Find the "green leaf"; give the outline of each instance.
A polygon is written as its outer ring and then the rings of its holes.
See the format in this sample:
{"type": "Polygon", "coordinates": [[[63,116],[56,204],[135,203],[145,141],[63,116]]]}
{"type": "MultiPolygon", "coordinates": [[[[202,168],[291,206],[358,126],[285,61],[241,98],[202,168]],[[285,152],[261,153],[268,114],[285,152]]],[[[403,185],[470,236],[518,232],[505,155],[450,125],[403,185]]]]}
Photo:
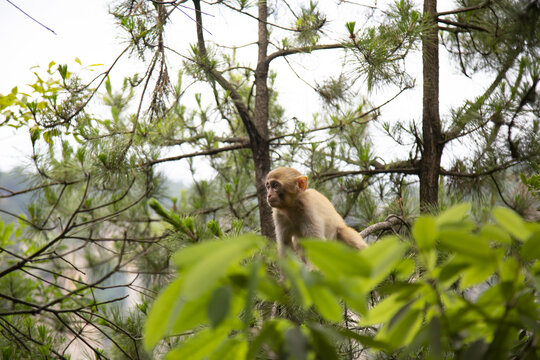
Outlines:
{"type": "Polygon", "coordinates": [[[182,279],[176,279],[167,286],[163,292],[162,291],[151,308],[144,327],[144,334],[143,343],[146,350],[151,350],[168,332],[172,326],[172,321],[174,321],[175,310],[178,310],[178,301],[180,297],[179,293],[182,285],[182,279]]]}
{"type": "Polygon", "coordinates": [[[412,228],[412,234],[421,250],[427,250],[432,248],[435,244],[438,234],[436,223],[434,218],[430,216],[423,215],[418,218],[414,224],[412,228]]]}
{"type": "Polygon", "coordinates": [[[230,311],[230,306],[232,294],[232,288],[229,286],[221,286],[213,291],[213,292],[208,303],[208,318],[212,327],[216,327],[226,318],[230,311]]]}
{"type": "Polygon", "coordinates": [[[230,360],[245,359],[248,351],[248,344],[246,340],[238,337],[230,338],[224,342],[210,355],[209,360],[230,360]]]}
{"type": "Polygon", "coordinates": [[[470,210],[471,206],[469,203],[461,203],[446,210],[439,214],[436,218],[436,223],[438,226],[460,222],[462,220],[466,217],[470,210]]]}
{"type": "Polygon", "coordinates": [[[181,307],[177,315],[173,315],[174,324],[172,330],[173,333],[181,333],[206,323],[208,319],[207,316],[209,299],[212,293],[209,292],[195,299],[181,302],[181,307]]]}
{"type": "Polygon", "coordinates": [[[527,260],[540,259],[540,231],[538,231],[528,238],[528,239],[524,244],[521,249],[521,254],[523,258],[527,260]]]}
{"type": "Polygon", "coordinates": [[[386,324],[377,335],[375,339],[390,343],[391,346],[395,349],[409,344],[414,338],[420,329],[423,321],[422,310],[415,308],[414,304],[408,303],[401,308],[394,316],[389,323],[386,324]]]}
{"type": "Polygon", "coordinates": [[[511,245],[511,239],[508,233],[503,229],[493,224],[485,224],[480,231],[480,235],[485,239],[489,241],[494,241],[500,244],[505,245],[511,245]]]}
{"type": "Polygon", "coordinates": [[[479,236],[457,230],[444,230],[440,232],[440,243],[442,248],[449,250],[470,258],[484,260],[490,259],[492,254],[488,242],[479,236]]]}
{"type": "Polygon", "coordinates": [[[490,277],[497,269],[495,263],[486,262],[482,263],[478,263],[479,266],[472,266],[468,268],[462,272],[462,277],[460,283],[460,290],[464,290],[471,286],[478,284],[484,281],[490,277]]]}
{"type": "Polygon", "coordinates": [[[380,301],[374,308],[370,309],[366,316],[358,322],[363,326],[369,326],[388,322],[391,318],[399,309],[402,306],[407,302],[407,298],[403,298],[402,293],[395,293],[380,301]]]}
{"type": "Polygon", "coordinates": [[[370,288],[375,286],[381,281],[396,267],[398,262],[402,259],[409,246],[394,236],[388,236],[378,241],[359,252],[359,256],[361,256],[366,264],[371,264],[372,270],[370,277],[366,282],[366,286],[370,288]]]}
{"type": "Polygon", "coordinates": [[[307,287],[313,301],[314,305],[318,312],[327,320],[333,322],[340,322],[343,318],[343,310],[340,303],[338,298],[327,287],[320,285],[314,285],[307,287]]]}
{"type": "Polygon", "coordinates": [[[370,273],[370,268],[369,263],[362,258],[357,250],[353,249],[346,245],[335,241],[310,240],[302,240],[301,245],[306,251],[306,255],[310,262],[314,264],[317,268],[330,277],[334,277],[343,275],[369,277],[370,273]]]}
{"type": "Polygon", "coordinates": [[[212,288],[215,284],[226,272],[231,265],[251,255],[264,246],[265,240],[260,236],[251,234],[225,240],[219,239],[205,242],[184,248],[178,252],[173,256],[173,260],[180,269],[185,269],[184,277],[183,294],[187,299],[192,299],[212,288]]]}
{"type": "Polygon", "coordinates": [[[172,360],[180,359],[185,360],[196,360],[203,359],[207,356],[211,355],[218,346],[225,340],[230,329],[226,325],[215,329],[208,328],[201,331],[186,340],[178,347],[168,353],[165,359],[172,360]]]}
{"type": "Polygon", "coordinates": [[[494,209],[492,213],[496,221],[506,230],[512,235],[519,240],[524,241],[531,235],[531,231],[526,227],[525,223],[521,217],[517,213],[507,208],[499,207],[494,209]]]}

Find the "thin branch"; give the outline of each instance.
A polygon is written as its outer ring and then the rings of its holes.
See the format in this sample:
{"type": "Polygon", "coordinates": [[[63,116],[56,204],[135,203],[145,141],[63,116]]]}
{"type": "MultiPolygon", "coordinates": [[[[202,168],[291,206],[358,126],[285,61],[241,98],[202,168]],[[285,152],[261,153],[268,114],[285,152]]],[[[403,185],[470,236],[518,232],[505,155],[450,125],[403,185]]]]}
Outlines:
{"type": "Polygon", "coordinates": [[[494,1],[492,0],[487,0],[482,3],[475,6],[465,7],[448,11],[442,12],[437,13],[436,17],[451,15],[460,14],[458,13],[468,12],[481,9],[489,6],[494,1]]]}
{"type": "Polygon", "coordinates": [[[57,35],[55,31],[45,25],[39,21],[37,20],[26,12],[16,5],[11,1],[10,0],[6,0],[7,2],[13,6],[18,10],[24,14],[26,16],[44,28],[51,32],[55,35],[57,35]]]}
{"type": "Polygon", "coordinates": [[[250,148],[250,145],[247,143],[242,143],[244,144],[233,145],[220,148],[204,150],[204,151],[197,152],[185,154],[180,155],[166,158],[159,159],[148,161],[140,166],[152,166],[159,163],[167,162],[172,161],[176,161],[182,159],[195,157],[199,156],[210,155],[214,155],[222,152],[240,149],[250,148]]]}
{"type": "Polygon", "coordinates": [[[466,29],[473,29],[485,32],[490,32],[490,30],[486,28],[481,26],[468,23],[463,23],[455,21],[443,19],[438,19],[437,21],[448,25],[452,25],[458,27],[466,29]]]}

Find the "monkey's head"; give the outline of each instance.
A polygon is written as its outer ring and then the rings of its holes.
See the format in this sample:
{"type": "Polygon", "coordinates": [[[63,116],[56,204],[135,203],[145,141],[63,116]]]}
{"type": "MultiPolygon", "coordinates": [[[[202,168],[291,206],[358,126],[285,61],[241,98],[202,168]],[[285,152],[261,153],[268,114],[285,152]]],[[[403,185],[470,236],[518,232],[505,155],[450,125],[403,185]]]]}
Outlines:
{"type": "Polygon", "coordinates": [[[268,173],[266,182],[267,196],[267,201],[270,206],[274,208],[288,208],[292,206],[297,199],[298,195],[306,190],[308,184],[307,177],[303,175],[297,170],[292,168],[280,167],[268,173]]]}

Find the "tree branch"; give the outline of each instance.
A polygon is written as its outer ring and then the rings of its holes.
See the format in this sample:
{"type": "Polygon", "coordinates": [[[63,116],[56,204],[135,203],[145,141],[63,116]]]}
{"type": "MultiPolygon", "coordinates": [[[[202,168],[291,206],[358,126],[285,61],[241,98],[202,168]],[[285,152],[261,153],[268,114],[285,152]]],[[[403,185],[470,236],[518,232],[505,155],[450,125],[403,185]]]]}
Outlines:
{"type": "Polygon", "coordinates": [[[475,6],[465,7],[452,10],[448,11],[442,12],[437,13],[436,17],[451,15],[477,10],[487,7],[494,1],[492,0],[487,0],[482,3],[475,6]]]}

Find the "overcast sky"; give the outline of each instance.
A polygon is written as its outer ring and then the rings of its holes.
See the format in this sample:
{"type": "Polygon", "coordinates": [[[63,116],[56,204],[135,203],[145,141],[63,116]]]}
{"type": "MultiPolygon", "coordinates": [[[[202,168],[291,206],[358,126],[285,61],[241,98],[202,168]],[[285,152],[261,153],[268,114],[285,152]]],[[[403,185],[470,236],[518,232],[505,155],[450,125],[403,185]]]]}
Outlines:
{"type": "MultiPolygon", "coordinates": [[[[56,33],[54,34],[30,19],[5,0],[0,0],[0,42],[1,46],[0,67],[0,93],[7,93],[16,85],[20,91],[25,91],[25,84],[33,82],[34,76],[30,68],[37,65],[45,68],[51,60],[57,63],[74,65],[74,59],[78,58],[86,65],[99,63],[104,64],[104,68],[110,65],[125,46],[120,37],[120,30],[115,26],[113,17],[107,13],[110,1],[100,0],[10,0],[15,4],[56,33]]],[[[311,92],[308,86],[297,79],[283,62],[272,65],[278,68],[278,86],[280,101],[285,107],[289,117],[296,116],[311,117],[311,112],[317,111],[320,104],[316,95],[311,92]]],[[[452,78],[457,71],[446,62],[442,52],[441,62],[441,112],[443,116],[449,106],[457,104],[465,97],[477,93],[484,85],[468,79],[452,78]]],[[[0,170],[7,170],[28,160],[30,143],[28,134],[17,134],[12,129],[4,127],[0,129],[0,170]]],[[[205,16],[205,27],[210,33],[206,34],[207,40],[234,42],[245,33],[245,29],[237,26],[236,20],[231,20],[230,14],[213,13],[214,17],[205,16]]],[[[421,83],[415,89],[387,108],[387,116],[402,120],[409,120],[411,116],[418,116],[421,105],[421,83]]],[[[184,26],[167,33],[178,37],[170,40],[177,49],[193,40],[188,35],[194,36],[194,23],[184,14],[178,11],[173,19],[175,26],[184,26]]],[[[319,71],[327,71],[329,66],[323,56],[305,56],[290,59],[306,74],[315,74],[319,71]],[[302,63],[309,58],[310,64],[302,63]]],[[[374,98],[384,99],[393,95],[392,91],[373,94],[374,98]]],[[[120,79],[129,72],[116,76],[120,79]]],[[[372,5],[375,1],[363,1],[372,5]]],[[[218,7],[213,7],[210,11],[214,11],[218,7]]],[[[385,1],[378,1],[379,6],[385,1]]],[[[347,18],[343,21],[356,20],[347,18]]]]}

